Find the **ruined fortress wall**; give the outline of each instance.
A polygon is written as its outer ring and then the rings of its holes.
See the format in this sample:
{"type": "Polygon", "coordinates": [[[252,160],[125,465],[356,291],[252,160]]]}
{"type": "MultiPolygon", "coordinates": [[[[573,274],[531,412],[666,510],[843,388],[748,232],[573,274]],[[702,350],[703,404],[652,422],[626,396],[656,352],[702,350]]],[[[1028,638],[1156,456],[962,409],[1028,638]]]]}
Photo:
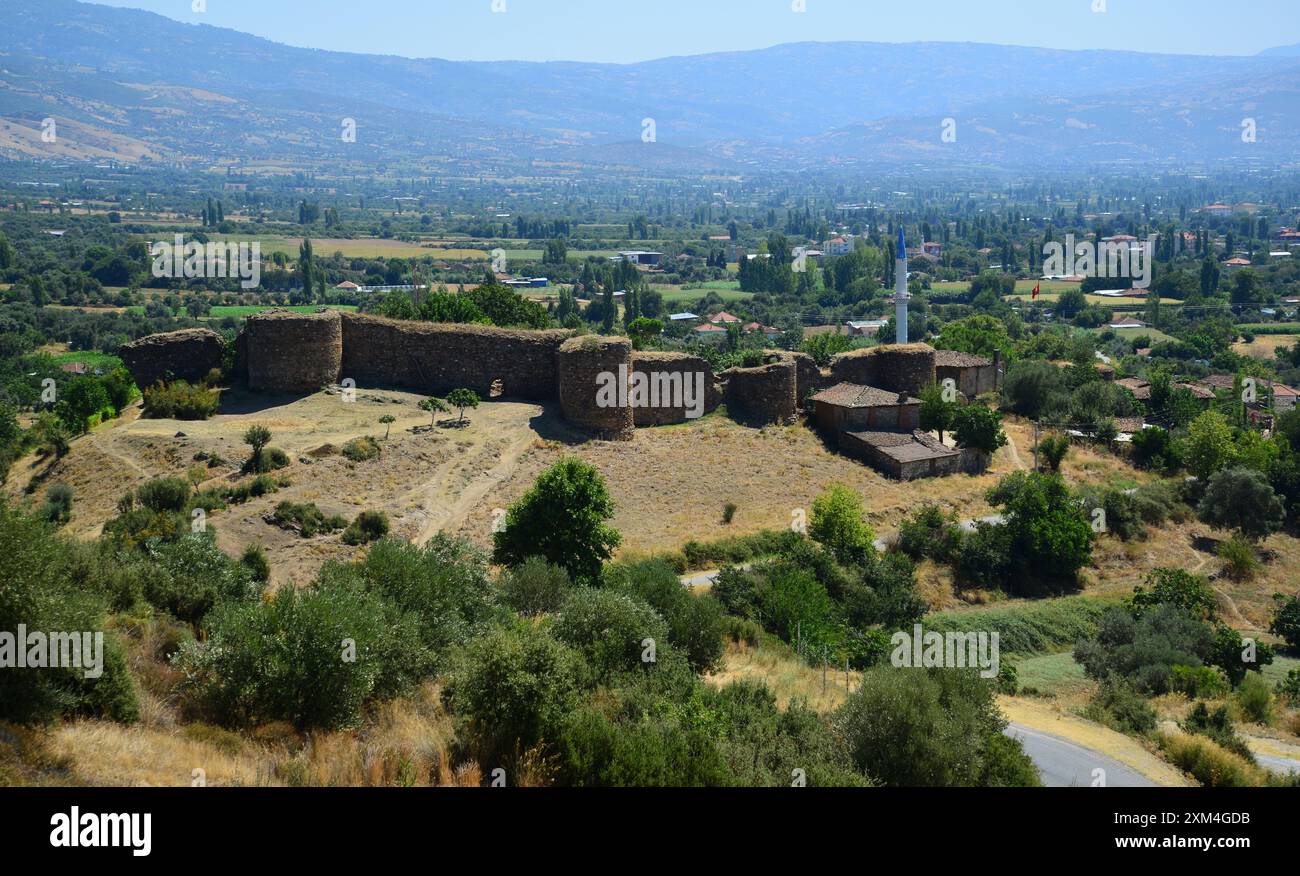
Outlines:
{"type": "Polygon", "coordinates": [[[173,332],[148,336],[125,345],[119,350],[119,356],[141,390],[151,387],[160,380],[179,379],[195,382],[204,379],[211,370],[222,368],[225,343],[221,336],[209,329],[187,329],[173,332]]]}
{"type": "Polygon", "coordinates": [[[492,396],[494,383],[499,383],[500,395],[538,401],[558,398],[558,350],[573,333],[566,330],[529,331],[474,325],[399,321],[350,313],[342,315],[343,355],[340,377],[354,379],[359,385],[374,384],[404,387],[442,396],[456,388],[469,388],[485,399],[492,396]]]}
{"type": "MultiPolygon", "coordinates": [[[[700,357],[684,353],[662,352],[635,352],[632,359],[632,372],[650,375],[671,375],[671,380],[684,388],[690,386],[693,393],[697,374],[702,374],[704,387],[703,412],[710,413],[722,403],[722,389],[708,362],[700,357]]],[[[682,423],[688,420],[686,405],[668,405],[669,399],[662,399],[659,407],[636,407],[633,412],[635,426],[642,427],[682,423]]]]}
{"type": "Polygon", "coordinates": [[[846,382],[916,395],[924,388],[936,382],[936,360],[934,348],[924,344],[886,345],[853,351],[835,356],[831,363],[832,383],[846,382]]]}
{"type": "Polygon", "coordinates": [[[275,310],[251,316],[245,323],[247,352],[248,384],[252,390],[281,393],[312,392],[339,381],[343,350],[343,335],[340,314],[336,311],[303,313],[275,310]]]}
{"type": "Polygon", "coordinates": [[[634,410],[630,405],[608,404],[603,406],[597,402],[598,377],[605,372],[618,376],[620,366],[626,367],[630,375],[632,363],[632,345],[629,339],[591,336],[568,339],[560,346],[558,355],[559,397],[564,418],[574,425],[591,431],[608,440],[628,440],[635,432],[634,410]]]}
{"type": "Polygon", "coordinates": [[[796,392],[798,404],[802,408],[809,396],[825,388],[821,371],[812,357],[806,353],[787,351],[774,351],[774,355],[778,356],[784,361],[791,361],[795,364],[797,385],[796,392]]]}
{"type": "Polygon", "coordinates": [[[798,408],[798,376],[796,363],[791,359],[784,360],[754,368],[732,368],[722,373],[726,383],[726,400],[729,414],[739,422],[754,424],[791,423],[796,419],[798,408]]]}

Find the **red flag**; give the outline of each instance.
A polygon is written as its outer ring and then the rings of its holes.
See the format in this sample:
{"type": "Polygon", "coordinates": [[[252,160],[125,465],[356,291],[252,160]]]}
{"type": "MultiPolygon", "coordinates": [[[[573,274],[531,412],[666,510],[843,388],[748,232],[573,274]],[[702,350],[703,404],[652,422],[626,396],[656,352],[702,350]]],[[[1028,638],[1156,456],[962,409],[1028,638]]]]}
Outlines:
{"type": "Polygon", "coordinates": [[[1037,299],[1040,293],[1040,288],[1041,284],[1037,284],[1033,290],[1032,293],[1031,299],[1037,299]]]}

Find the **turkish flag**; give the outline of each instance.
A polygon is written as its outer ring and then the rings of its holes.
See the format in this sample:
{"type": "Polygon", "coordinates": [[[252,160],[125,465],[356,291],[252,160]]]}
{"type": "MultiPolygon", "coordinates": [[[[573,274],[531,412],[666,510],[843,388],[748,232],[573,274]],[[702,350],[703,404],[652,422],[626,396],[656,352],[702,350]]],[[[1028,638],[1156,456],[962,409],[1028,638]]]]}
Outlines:
{"type": "Polygon", "coordinates": [[[1031,299],[1035,299],[1039,296],[1040,292],[1040,288],[1041,284],[1037,284],[1032,292],[1031,299]]]}

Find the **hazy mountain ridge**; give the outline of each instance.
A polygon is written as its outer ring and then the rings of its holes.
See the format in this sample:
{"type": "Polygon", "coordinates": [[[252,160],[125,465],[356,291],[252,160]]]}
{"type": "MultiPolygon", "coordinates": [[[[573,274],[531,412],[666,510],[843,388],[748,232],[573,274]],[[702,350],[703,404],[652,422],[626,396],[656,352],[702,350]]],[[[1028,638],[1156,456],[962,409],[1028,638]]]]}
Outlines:
{"type": "MultiPolygon", "coordinates": [[[[0,66],[0,116],[34,123],[51,113],[147,142],[174,159],[427,160],[637,162],[645,118],[654,120],[658,144],[677,147],[655,160],[674,166],[823,161],[926,161],[929,157],[1009,164],[1032,160],[1076,161],[1077,147],[1115,143],[1118,157],[1211,160],[1236,153],[1200,145],[1208,127],[1229,124],[1217,116],[1258,105],[1274,114],[1261,128],[1295,132],[1294,89],[1296,59],[1288,55],[1224,58],[1094,51],[1074,52],[960,43],[799,43],[753,51],[670,58],[634,64],[456,62],[341,53],[289,47],[232,30],[180,23],[154,14],[60,0],[0,0],[8,29],[0,66]],[[375,151],[345,150],[338,133],[343,118],[357,119],[360,145],[375,151]],[[960,117],[957,143],[939,143],[939,123],[945,116],[960,117]],[[1206,93],[1225,103],[1216,116],[1206,93]]],[[[1294,137],[1276,136],[1249,154],[1274,160],[1296,160],[1294,137]]]]}

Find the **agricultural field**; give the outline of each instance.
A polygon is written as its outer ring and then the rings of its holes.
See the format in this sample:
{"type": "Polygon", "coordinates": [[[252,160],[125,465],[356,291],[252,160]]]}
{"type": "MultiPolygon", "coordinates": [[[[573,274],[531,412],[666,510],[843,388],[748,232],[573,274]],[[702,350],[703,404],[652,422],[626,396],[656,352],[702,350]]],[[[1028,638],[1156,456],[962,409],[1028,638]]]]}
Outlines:
{"type": "Polygon", "coordinates": [[[1280,347],[1293,347],[1300,339],[1300,334],[1256,334],[1251,341],[1240,340],[1232,346],[1232,350],[1238,354],[1266,360],[1275,358],[1275,350],[1280,347]]]}

